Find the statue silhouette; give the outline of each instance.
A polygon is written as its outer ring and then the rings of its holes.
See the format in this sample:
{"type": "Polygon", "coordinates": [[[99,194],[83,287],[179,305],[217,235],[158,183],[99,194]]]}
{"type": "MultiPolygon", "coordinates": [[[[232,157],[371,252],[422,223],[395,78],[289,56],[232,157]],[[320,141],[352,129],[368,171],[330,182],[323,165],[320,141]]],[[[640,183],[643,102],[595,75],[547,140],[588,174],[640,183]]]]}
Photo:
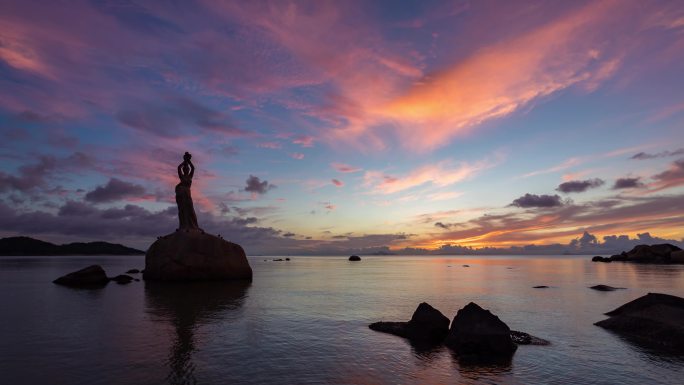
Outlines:
{"type": "Polygon", "coordinates": [[[180,183],[175,186],[176,202],[178,207],[179,225],[179,230],[186,230],[195,229],[199,230],[198,222],[194,208],[190,190],[195,168],[191,160],[191,153],[185,152],[182,163],[178,165],[177,171],[180,183]]]}

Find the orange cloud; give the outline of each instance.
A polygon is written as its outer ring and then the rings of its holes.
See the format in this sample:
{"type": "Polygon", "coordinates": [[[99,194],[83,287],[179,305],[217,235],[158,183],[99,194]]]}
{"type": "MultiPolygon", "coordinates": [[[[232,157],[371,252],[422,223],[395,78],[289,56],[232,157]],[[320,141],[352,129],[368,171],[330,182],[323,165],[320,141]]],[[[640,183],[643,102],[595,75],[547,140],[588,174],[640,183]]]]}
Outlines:
{"type": "Polygon", "coordinates": [[[485,121],[506,116],[539,99],[574,85],[584,85],[586,90],[593,90],[620,67],[622,52],[617,52],[614,45],[608,45],[608,34],[620,33],[606,27],[621,13],[620,2],[604,1],[594,3],[524,34],[481,49],[465,59],[417,81],[405,91],[384,100],[380,97],[364,103],[356,114],[349,118],[349,124],[338,131],[339,136],[363,137],[365,143],[374,142],[367,137],[376,138],[379,134],[378,127],[390,126],[405,148],[420,152],[428,151],[446,144],[454,137],[485,121]]]}

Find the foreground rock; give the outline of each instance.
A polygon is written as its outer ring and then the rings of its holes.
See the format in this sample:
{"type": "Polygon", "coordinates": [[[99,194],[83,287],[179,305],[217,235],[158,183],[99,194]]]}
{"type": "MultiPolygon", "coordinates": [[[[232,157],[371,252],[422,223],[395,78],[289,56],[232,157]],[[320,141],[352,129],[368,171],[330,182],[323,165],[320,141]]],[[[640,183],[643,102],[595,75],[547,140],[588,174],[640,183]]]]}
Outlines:
{"type": "MultiPolygon", "coordinates": [[[[672,244],[658,244],[654,245],[638,245],[628,252],[623,252],[620,254],[611,256],[609,261],[619,261],[641,263],[668,264],[671,263],[684,263],[684,255],[681,253],[682,249],[672,244]]],[[[595,256],[592,261],[597,258],[595,256]]]]}
{"type": "Polygon", "coordinates": [[[361,258],[357,255],[353,255],[351,256],[350,256],[348,260],[351,261],[361,261],[361,258]]]}
{"type": "Polygon", "coordinates": [[[459,358],[477,361],[495,361],[510,358],[517,349],[517,345],[512,341],[510,328],[496,316],[489,311],[484,309],[472,302],[458,311],[452,322],[445,344],[454,350],[459,358]]]}
{"type": "Polygon", "coordinates": [[[449,319],[436,309],[423,301],[417,308],[408,322],[377,322],[369,325],[369,329],[392,334],[407,338],[416,343],[427,344],[439,344],[443,342],[449,331],[449,319]]]}
{"type": "Polygon", "coordinates": [[[684,354],[684,314],[684,298],[660,293],[650,293],[605,314],[611,317],[594,324],[628,337],[652,347],[659,348],[679,354],[684,354]]]}
{"type": "Polygon", "coordinates": [[[601,284],[589,287],[594,290],[601,291],[609,291],[622,290],[626,288],[618,287],[614,287],[607,285],[606,285],[601,284]]]}
{"type": "Polygon", "coordinates": [[[182,281],[217,280],[252,280],[252,270],[248,262],[244,251],[241,246],[218,237],[205,233],[197,228],[190,230],[180,230],[158,239],[151,245],[146,254],[143,278],[147,280],[182,281]]]}
{"type": "Polygon", "coordinates": [[[60,277],[53,281],[53,283],[66,286],[75,287],[100,287],[105,285],[110,281],[103,268],[98,265],[93,265],[71,273],[64,276],[60,277]]]}

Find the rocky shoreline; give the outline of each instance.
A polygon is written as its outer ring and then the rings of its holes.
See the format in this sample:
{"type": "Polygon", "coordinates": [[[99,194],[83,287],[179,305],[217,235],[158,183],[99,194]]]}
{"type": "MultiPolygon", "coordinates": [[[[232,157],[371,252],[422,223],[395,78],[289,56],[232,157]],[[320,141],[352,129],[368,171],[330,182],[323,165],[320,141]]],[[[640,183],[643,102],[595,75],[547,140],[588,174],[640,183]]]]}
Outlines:
{"type": "Polygon", "coordinates": [[[680,248],[671,244],[656,244],[654,245],[637,245],[632,250],[608,257],[596,256],[592,257],[592,262],[601,262],[608,263],[616,261],[623,262],[629,262],[651,264],[684,264],[684,251],[680,248]]]}

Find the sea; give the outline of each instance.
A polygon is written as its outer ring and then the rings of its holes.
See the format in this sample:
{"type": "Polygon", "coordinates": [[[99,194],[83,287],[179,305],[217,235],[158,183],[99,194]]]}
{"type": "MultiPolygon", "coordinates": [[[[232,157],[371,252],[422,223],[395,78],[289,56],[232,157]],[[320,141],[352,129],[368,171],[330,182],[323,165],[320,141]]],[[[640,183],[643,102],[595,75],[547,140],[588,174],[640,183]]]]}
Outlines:
{"type": "Polygon", "coordinates": [[[290,261],[272,261],[275,257],[248,257],[255,275],[252,284],[229,283],[165,284],[136,281],[126,285],[111,283],[101,289],[75,289],[52,284],[55,277],[99,263],[111,277],[144,266],[144,256],[0,257],[0,384],[467,384],[684,384],[684,358],[656,351],[593,325],[616,307],[651,292],[684,296],[684,266],[616,263],[592,263],[589,256],[553,256],[362,256],[362,262],[349,262],[346,257],[289,256],[290,261]],[[549,346],[520,346],[510,363],[491,365],[462,364],[448,348],[418,349],[400,337],[369,330],[368,324],[378,321],[407,321],[420,302],[428,302],[452,320],[457,311],[471,301],[489,310],[514,329],[551,341],[549,346]],[[588,288],[599,283],[626,289],[602,292],[588,288]],[[535,289],[540,284],[550,288],[535,289]]]}

